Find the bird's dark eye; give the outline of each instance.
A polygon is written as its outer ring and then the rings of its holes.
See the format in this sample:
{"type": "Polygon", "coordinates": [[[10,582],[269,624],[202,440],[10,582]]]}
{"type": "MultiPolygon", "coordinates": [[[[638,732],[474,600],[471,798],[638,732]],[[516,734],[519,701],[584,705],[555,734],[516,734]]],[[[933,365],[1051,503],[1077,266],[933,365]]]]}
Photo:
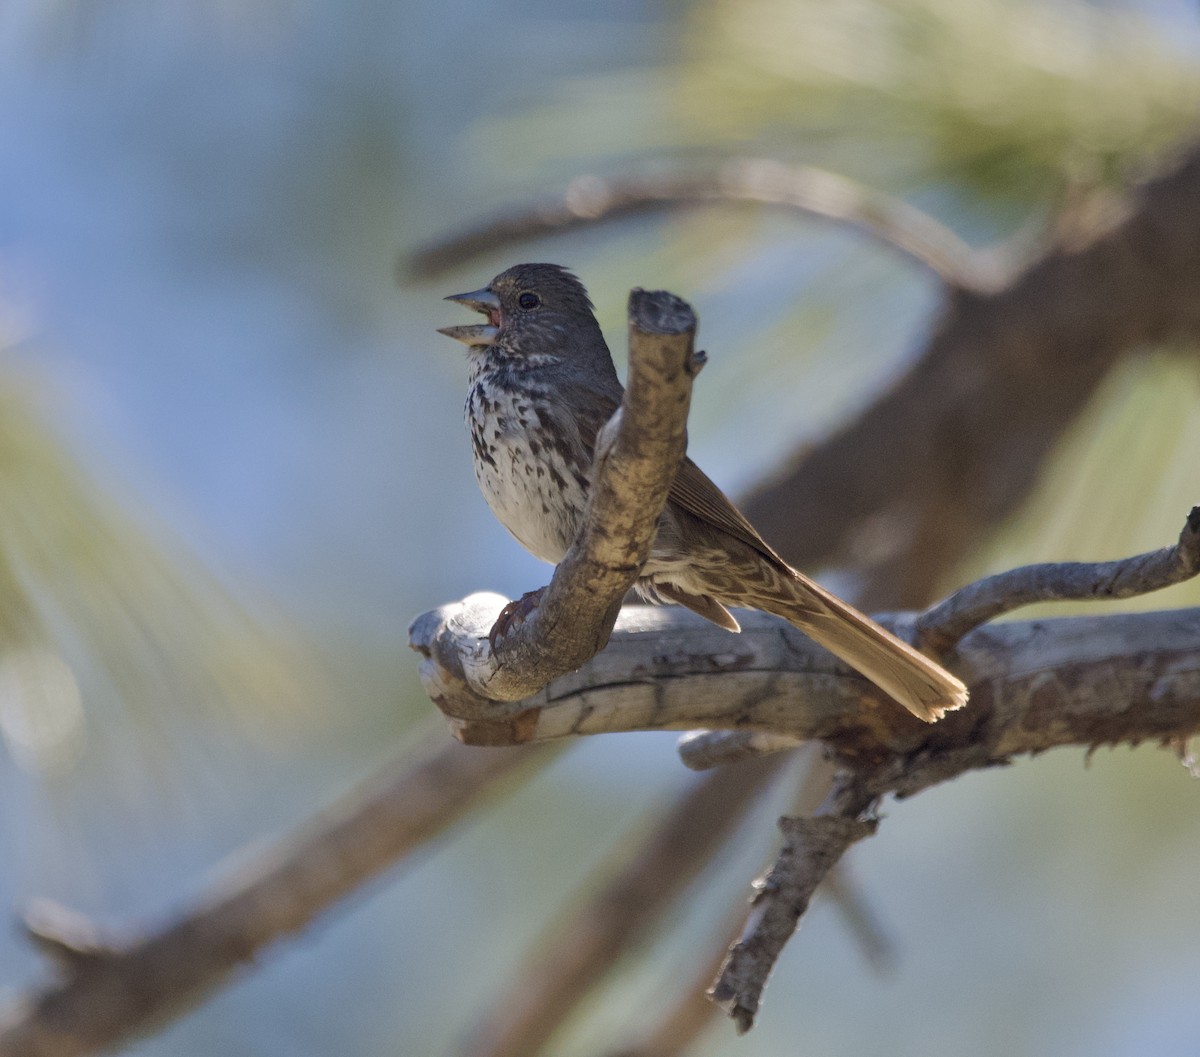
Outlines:
{"type": "Polygon", "coordinates": [[[541,303],[540,297],[535,293],[526,291],[520,294],[517,299],[517,304],[522,310],[529,311],[537,308],[541,303]]]}

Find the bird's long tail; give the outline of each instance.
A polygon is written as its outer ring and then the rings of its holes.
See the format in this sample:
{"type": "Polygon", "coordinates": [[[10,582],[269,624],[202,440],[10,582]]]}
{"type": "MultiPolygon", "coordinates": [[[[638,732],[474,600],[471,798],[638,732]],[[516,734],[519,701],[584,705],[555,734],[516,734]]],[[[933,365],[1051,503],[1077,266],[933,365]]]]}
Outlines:
{"type": "Polygon", "coordinates": [[[945,712],[961,708],[967,703],[968,691],[962,682],[939,665],[801,573],[788,569],[792,577],[780,577],[767,597],[757,597],[753,603],[756,607],[785,619],[872,681],[917,717],[928,723],[941,719],[945,712]]]}

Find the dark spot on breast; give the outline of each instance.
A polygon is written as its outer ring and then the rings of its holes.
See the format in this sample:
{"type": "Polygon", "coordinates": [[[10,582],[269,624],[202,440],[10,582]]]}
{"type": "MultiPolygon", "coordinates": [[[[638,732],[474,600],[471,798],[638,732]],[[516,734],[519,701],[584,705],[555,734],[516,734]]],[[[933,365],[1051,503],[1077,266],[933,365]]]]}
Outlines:
{"type": "Polygon", "coordinates": [[[487,464],[496,469],[496,464],[483,438],[481,431],[477,429],[471,429],[472,445],[476,462],[487,464]]]}

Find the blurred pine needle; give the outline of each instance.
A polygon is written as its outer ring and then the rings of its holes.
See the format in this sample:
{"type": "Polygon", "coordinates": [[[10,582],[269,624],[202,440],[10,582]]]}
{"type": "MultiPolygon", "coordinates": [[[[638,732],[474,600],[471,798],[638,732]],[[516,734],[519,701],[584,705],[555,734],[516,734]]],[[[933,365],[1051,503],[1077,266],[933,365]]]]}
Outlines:
{"type": "Polygon", "coordinates": [[[658,66],[565,80],[553,99],[515,114],[486,116],[463,147],[474,158],[492,158],[508,178],[527,181],[551,162],[628,156],[639,151],[750,151],[803,159],[902,193],[942,180],[997,201],[1044,205],[1047,197],[1124,182],[1193,134],[1200,107],[1200,61],[1165,21],[1156,22],[1141,9],[1065,0],[707,0],[688,14],[681,46],[658,66]]]}
{"type": "Polygon", "coordinates": [[[10,368],[0,373],[0,683],[0,740],[13,760],[45,778],[62,777],[92,753],[113,755],[102,763],[119,766],[136,758],[141,771],[174,775],[197,726],[216,727],[232,738],[292,728],[308,707],[305,689],[313,679],[281,628],[267,629],[241,600],[178,541],[147,507],[105,487],[69,450],[51,427],[53,391],[42,381],[10,368]]]}
{"type": "Polygon", "coordinates": [[[702,6],[692,31],[679,97],[681,115],[716,138],[746,139],[778,130],[795,143],[822,130],[863,133],[906,154],[917,151],[937,176],[966,182],[986,193],[1022,196],[1076,183],[1091,185],[1128,177],[1130,168],[1193,132],[1200,101],[1200,63],[1143,12],[1065,0],[741,0],[702,6]]]}

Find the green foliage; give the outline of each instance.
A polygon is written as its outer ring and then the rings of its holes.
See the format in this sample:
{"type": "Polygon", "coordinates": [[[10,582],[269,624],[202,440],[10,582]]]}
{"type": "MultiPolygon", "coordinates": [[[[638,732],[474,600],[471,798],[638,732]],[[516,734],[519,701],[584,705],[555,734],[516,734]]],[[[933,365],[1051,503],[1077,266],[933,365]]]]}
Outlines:
{"type": "Polygon", "coordinates": [[[924,176],[962,180],[984,193],[1033,197],[1077,183],[1091,185],[1119,178],[1190,131],[1200,104],[1200,64],[1177,48],[1142,14],[1073,2],[1049,3],[1044,0],[743,0],[736,4],[713,2],[699,10],[688,37],[677,100],[677,114],[702,136],[731,144],[768,138],[804,146],[849,135],[872,143],[890,169],[906,157],[924,176]]]}

